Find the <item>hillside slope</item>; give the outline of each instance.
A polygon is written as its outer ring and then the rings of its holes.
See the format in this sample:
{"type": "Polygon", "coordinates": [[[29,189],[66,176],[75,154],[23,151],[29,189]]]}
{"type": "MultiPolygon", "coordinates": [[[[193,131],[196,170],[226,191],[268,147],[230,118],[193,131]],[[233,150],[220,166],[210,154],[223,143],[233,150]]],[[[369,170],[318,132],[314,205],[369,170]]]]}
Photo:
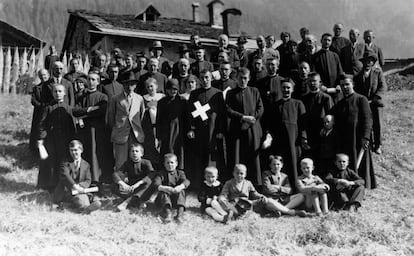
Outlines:
{"type": "Polygon", "coordinates": [[[165,226],[154,216],[131,212],[115,213],[111,199],[104,199],[105,205],[104,209],[87,216],[76,214],[68,210],[61,212],[50,210],[48,202],[49,198],[48,194],[36,189],[37,165],[27,150],[32,108],[29,96],[8,97],[0,95],[0,159],[0,234],[0,255],[181,255],[317,255],[372,256],[376,255],[393,256],[414,255],[414,157],[413,153],[414,137],[414,90],[388,91],[385,101],[384,155],[375,155],[375,167],[379,185],[377,189],[368,191],[363,206],[358,213],[332,212],[327,216],[309,219],[282,217],[277,219],[261,218],[256,214],[249,214],[244,218],[226,225],[217,224],[199,213],[199,203],[194,195],[189,195],[185,223],[180,226],[174,223],[165,226]]]}

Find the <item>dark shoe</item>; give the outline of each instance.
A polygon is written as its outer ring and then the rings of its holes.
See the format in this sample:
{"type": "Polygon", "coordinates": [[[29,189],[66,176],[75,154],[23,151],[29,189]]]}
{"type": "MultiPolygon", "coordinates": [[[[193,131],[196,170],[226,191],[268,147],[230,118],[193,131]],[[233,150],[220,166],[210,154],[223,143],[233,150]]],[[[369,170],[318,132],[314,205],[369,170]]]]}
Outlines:
{"type": "Polygon", "coordinates": [[[175,222],[176,220],[177,224],[181,224],[184,223],[183,215],[178,215],[175,217],[175,222]]]}
{"type": "Polygon", "coordinates": [[[263,215],[265,216],[262,217],[269,218],[278,218],[282,216],[280,215],[282,215],[280,211],[272,211],[274,212],[269,212],[263,215]]]}
{"type": "Polygon", "coordinates": [[[163,219],[164,223],[168,223],[172,222],[173,218],[172,217],[172,213],[171,209],[167,208],[165,211],[164,220],[163,219]]]}
{"type": "Polygon", "coordinates": [[[378,154],[379,155],[383,154],[382,153],[382,151],[381,146],[379,146],[374,149],[374,153],[378,154]]]}
{"type": "Polygon", "coordinates": [[[94,211],[98,210],[101,206],[101,205],[100,201],[96,201],[92,202],[89,206],[84,209],[83,213],[85,214],[89,214],[94,211]]]}
{"type": "Polygon", "coordinates": [[[349,211],[352,212],[358,212],[358,206],[355,204],[351,204],[349,207],[349,211]]]}

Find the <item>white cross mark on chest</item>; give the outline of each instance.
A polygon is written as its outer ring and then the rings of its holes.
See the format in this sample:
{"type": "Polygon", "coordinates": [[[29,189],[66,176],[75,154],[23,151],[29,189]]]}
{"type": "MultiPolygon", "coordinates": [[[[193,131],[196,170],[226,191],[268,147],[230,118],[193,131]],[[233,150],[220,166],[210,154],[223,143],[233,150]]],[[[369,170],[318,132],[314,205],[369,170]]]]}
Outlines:
{"type": "Polygon", "coordinates": [[[198,101],[194,103],[195,110],[192,112],[192,116],[195,118],[199,116],[202,120],[203,121],[207,120],[208,118],[207,114],[206,113],[209,109],[210,111],[210,107],[208,103],[202,106],[200,102],[198,101]]]}

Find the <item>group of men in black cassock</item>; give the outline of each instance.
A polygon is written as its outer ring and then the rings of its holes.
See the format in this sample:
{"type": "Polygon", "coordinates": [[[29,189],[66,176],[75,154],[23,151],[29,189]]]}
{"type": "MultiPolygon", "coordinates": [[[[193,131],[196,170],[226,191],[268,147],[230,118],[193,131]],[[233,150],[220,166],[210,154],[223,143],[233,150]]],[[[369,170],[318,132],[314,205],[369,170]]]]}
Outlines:
{"type": "Polygon", "coordinates": [[[376,188],[371,152],[381,153],[381,124],[384,93],[386,86],[382,70],[383,58],[381,49],[373,43],[374,35],[371,30],[364,31],[364,42],[358,42],[359,32],[356,28],[349,31],[349,39],[341,36],[343,24],[335,24],[332,34],[326,33],[322,35],[320,49],[314,37],[306,28],[301,28],[302,43],[292,41],[288,32],[281,33],[282,42],[277,48],[273,48],[274,36],[257,36],[257,50],[244,49],[248,39],[245,35],[238,37],[237,46],[230,45],[226,34],[219,37],[217,50],[211,53],[211,62],[207,60],[206,52],[197,34],[191,37],[191,44],[178,47],[180,58],[174,63],[163,56],[163,48],[160,41],[154,41],[148,59],[142,51],[135,56],[130,54],[124,55],[117,47],[110,55],[94,52],[93,66],[86,75],[79,66],[81,55],[74,55],[69,73],[64,76],[62,63],[58,60],[50,65],[50,77],[47,69],[39,71],[40,84],[33,88],[32,103],[35,108],[32,125],[31,148],[36,151],[38,146],[44,143],[50,156],[46,162],[41,160],[38,187],[53,190],[58,181],[57,170],[60,162],[68,156],[68,142],[77,137],[84,145],[85,158],[91,165],[93,182],[111,182],[112,173],[128,158],[128,146],[137,142],[144,145],[145,157],[157,168],[162,168],[160,159],[167,153],[177,154],[180,169],[184,169],[194,189],[200,188],[205,167],[215,165],[219,170],[222,181],[230,178],[234,164],[243,163],[248,167],[248,179],[258,185],[262,184],[261,173],[268,168],[268,156],[276,154],[282,156],[285,164],[284,171],[288,174],[291,184],[296,184],[298,173],[298,163],[302,157],[311,157],[316,162],[316,172],[322,175],[329,170],[337,152],[349,155],[350,166],[363,177],[367,188],[376,188]],[[333,128],[326,123],[334,123],[333,128]],[[54,88],[58,84],[64,87],[54,88]]]}

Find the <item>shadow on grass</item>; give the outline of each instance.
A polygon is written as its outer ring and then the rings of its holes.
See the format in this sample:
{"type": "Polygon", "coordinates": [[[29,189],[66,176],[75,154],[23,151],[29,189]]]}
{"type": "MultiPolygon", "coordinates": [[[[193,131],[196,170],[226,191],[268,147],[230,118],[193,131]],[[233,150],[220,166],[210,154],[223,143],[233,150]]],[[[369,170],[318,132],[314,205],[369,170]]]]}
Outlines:
{"type": "Polygon", "coordinates": [[[7,159],[9,158],[15,161],[14,165],[22,169],[31,169],[37,166],[38,162],[37,157],[35,157],[29,149],[29,147],[28,143],[20,143],[22,144],[14,145],[10,145],[0,144],[0,154],[7,159]]]}
{"type": "Polygon", "coordinates": [[[29,184],[24,182],[19,182],[12,180],[7,179],[4,177],[0,176],[0,193],[10,193],[17,192],[15,193],[22,192],[33,192],[37,189],[36,188],[33,184],[29,184]]]}
{"type": "Polygon", "coordinates": [[[50,206],[52,203],[51,194],[50,196],[49,192],[41,190],[36,190],[36,191],[24,194],[19,197],[18,196],[18,201],[23,202],[34,204],[42,205],[46,205],[50,206]]]}
{"type": "Polygon", "coordinates": [[[30,134],[25,130],[27,129],[20,129],[18,130],[1,130],[0,134],[2,135],[6,135],[10,136],[11,135],[13,139],[20,141],[24,141],[29,139],[30,138],[30,134]]]}

